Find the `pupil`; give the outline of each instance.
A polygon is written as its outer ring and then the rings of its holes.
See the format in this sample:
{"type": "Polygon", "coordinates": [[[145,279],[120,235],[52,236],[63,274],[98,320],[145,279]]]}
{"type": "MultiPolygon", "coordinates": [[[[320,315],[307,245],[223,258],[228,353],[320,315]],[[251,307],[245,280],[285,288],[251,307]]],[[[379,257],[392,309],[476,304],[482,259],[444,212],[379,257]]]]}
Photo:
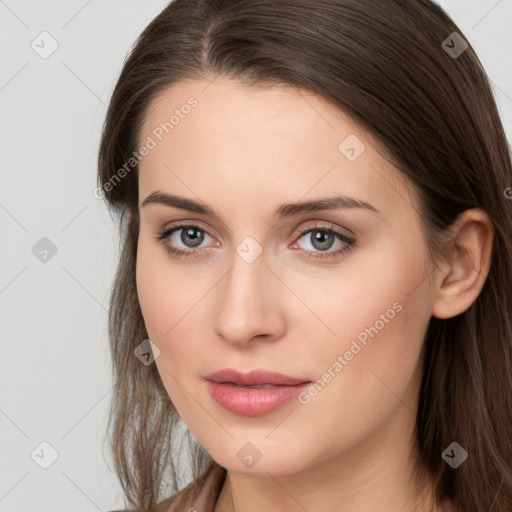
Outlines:
{"type": "Polygon", "coordinates": [[[184,229],[182,231],[181,239],[184,244],[194,247],[200,245],[204,238],[204,234],[196,235],[201,231],[194,228],[190,228],[184,229]],[[189,240],[186,239],[187,236],[189,240]],[[192,240],[191,242],[190,244],[190,240],[192,240]]]}
{"type": "Polygon", "coordinates": [[[332,245],[334,236],[333,233],[329,233],[322,231],[315,230],[311,233],[312,237],[312,245],[316,248],[320,250],[324,250],[329,249],[332,245]]]}

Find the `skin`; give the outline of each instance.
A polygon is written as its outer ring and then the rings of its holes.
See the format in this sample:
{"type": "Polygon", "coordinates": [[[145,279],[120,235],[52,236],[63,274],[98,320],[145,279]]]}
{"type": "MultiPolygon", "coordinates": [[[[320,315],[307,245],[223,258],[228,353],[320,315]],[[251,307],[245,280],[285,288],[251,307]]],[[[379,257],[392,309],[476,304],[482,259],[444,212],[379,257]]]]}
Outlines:
{"type": "MultiPolygon", "coordinates": [[[[139,164],[140,227],[136,277],[140,303],[150,339],[161,351],[155,362],[168,394],[193,436],[229,474],[214,511],[233,511],[230,487],[237,512],[346,510],[355,511],[432,511],[432,498],[427,479],[421,493],[411,482],[414,449],[413,434],[421,374],[421,351],[430,317],[449,318],[466,310],[478,296],[488,273],[493,232],[489,219],[482,210],[469,210],[458,218],[453,232],[459,236],[449,259],[431,262],[417,215],[418,195],[402,174],[385,159],[377,143],[342,112],[316,95],[287,87],[247,87],[231,79],[217,77],[212,80],[181,82],[168,88],[150,106],[140,136],[141,142],[192,95],[199,103],[139,164]],[[402,308],[307,405],[293,400],[272,413],[258,417],[243,417],[224,410],[210,397],[203,376],[228,366],[244,371],[260,367],[316,382],[351,345],[357,335],[377,322],[397,302],[402,308]],[[173,257],[155,237],[174,222],[190,223],[206,231],[198,257],[173,257]],[[282,203],[306,201],[338,194],[369,202],[379,213],[357,208],[316,211],[276,220],[271,215],[282,203]],[[334,228],[358,240],[352,249],[328,260],[313,257],[323,252],[308,233],[299,235],[300,228],[334,228]],[[161,204],[142,205],[144,198],[157,191],[181,196],[209,205],[221,219],[161,204]],[[356,134],[367,149],[353,162],[337,148],[349,134],[356,134]],[[250,235],[264,251],[249,264],[235,250],[250,235]],[[249,441],[261,452],[261,459],[249,469],[236,454],[249,441]]],[[[194,251],[193,240],[184,245],[178,230],[166,242],[184,250],[194,251]]],[[[336,237],[323,253],[347,246],[336,237]]]]}

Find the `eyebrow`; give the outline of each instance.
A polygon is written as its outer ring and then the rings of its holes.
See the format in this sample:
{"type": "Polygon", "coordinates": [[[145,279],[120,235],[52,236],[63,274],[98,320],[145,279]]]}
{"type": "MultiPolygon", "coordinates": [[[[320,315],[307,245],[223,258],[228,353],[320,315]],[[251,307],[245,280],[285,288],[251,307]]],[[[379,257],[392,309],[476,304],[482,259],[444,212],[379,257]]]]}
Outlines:
{"type": "MultiPolygon", "coordinates": [[[[340,209],[362,209],[376,213],[380,213],[380,211],[372,205],[364,201],[345,196],[329,196],[331,197],[320,198],[315,200],[283,204],[276,209],[273,214],[273,218],[281,219],[301,214],[309,213],[318,211],[340,209]]],[[[222,222],[220,216],[210,206],[180,196],[172,195],[157,191],[146,197],[142,203],[141,208],[150,204],[158,204],[190,211],[210,217],[222,222]]]]}

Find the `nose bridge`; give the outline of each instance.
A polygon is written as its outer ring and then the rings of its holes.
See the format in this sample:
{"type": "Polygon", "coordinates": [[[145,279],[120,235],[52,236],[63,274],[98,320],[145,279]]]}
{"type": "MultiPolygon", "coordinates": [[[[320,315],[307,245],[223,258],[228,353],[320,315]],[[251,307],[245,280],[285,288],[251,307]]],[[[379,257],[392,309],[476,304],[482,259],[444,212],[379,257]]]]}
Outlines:
{"type": "Polygon", "coordinates": [[[226,340],[232,343],[246,343],[255,336],[274,334],[277,328],[277,320],[279,312],[276,302],[278,295],[272,291],[274,287],[271,281],[274,276],[267,267],[268,261],[267,255],[255,240],[245,239],[236,247],[236,251],[233,255],[231,269],[223,284],[219,287],[218,296],[219,304],[214,326],[216,333],[226,340]]]}

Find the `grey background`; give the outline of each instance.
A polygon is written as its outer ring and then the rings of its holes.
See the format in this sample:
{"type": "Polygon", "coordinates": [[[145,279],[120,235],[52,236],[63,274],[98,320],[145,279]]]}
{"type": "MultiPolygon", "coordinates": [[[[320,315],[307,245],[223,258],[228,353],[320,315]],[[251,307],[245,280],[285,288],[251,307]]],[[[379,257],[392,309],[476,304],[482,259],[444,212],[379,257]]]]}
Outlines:
{"type": "MultiPolygon", "coordinates": [[[[118,254],[117,231],[103,203],[93,196],[99,135],[111,91],[129,48],[146,24],[167,4],[166,0],[65,0],[58,1],[0,0],[0,309],[0,512],[107,511],[122,507],[123,499],[107,448],[103,443],[111,385],[106,324],[109,293],[118,254]],[[40,51],[51,49],[51,41],[37,36],[46,30],[58,44],[58,49],[45,60],[30,46],[35,39],[40,51]],[[35,255],[44,248],[46,236],[58,250],[54,255],[49,252],[44,263],[35,255]],[[50,461],[51,451],[40,442],[48,442],[58,453],[58,459],[46,470],[36,464],[50,461]]],[[[448,11],[477,52],[493,82],[497,100],[510,142],[512,135],[512,0],[444,0],[439,3],[448,11]]]]}

